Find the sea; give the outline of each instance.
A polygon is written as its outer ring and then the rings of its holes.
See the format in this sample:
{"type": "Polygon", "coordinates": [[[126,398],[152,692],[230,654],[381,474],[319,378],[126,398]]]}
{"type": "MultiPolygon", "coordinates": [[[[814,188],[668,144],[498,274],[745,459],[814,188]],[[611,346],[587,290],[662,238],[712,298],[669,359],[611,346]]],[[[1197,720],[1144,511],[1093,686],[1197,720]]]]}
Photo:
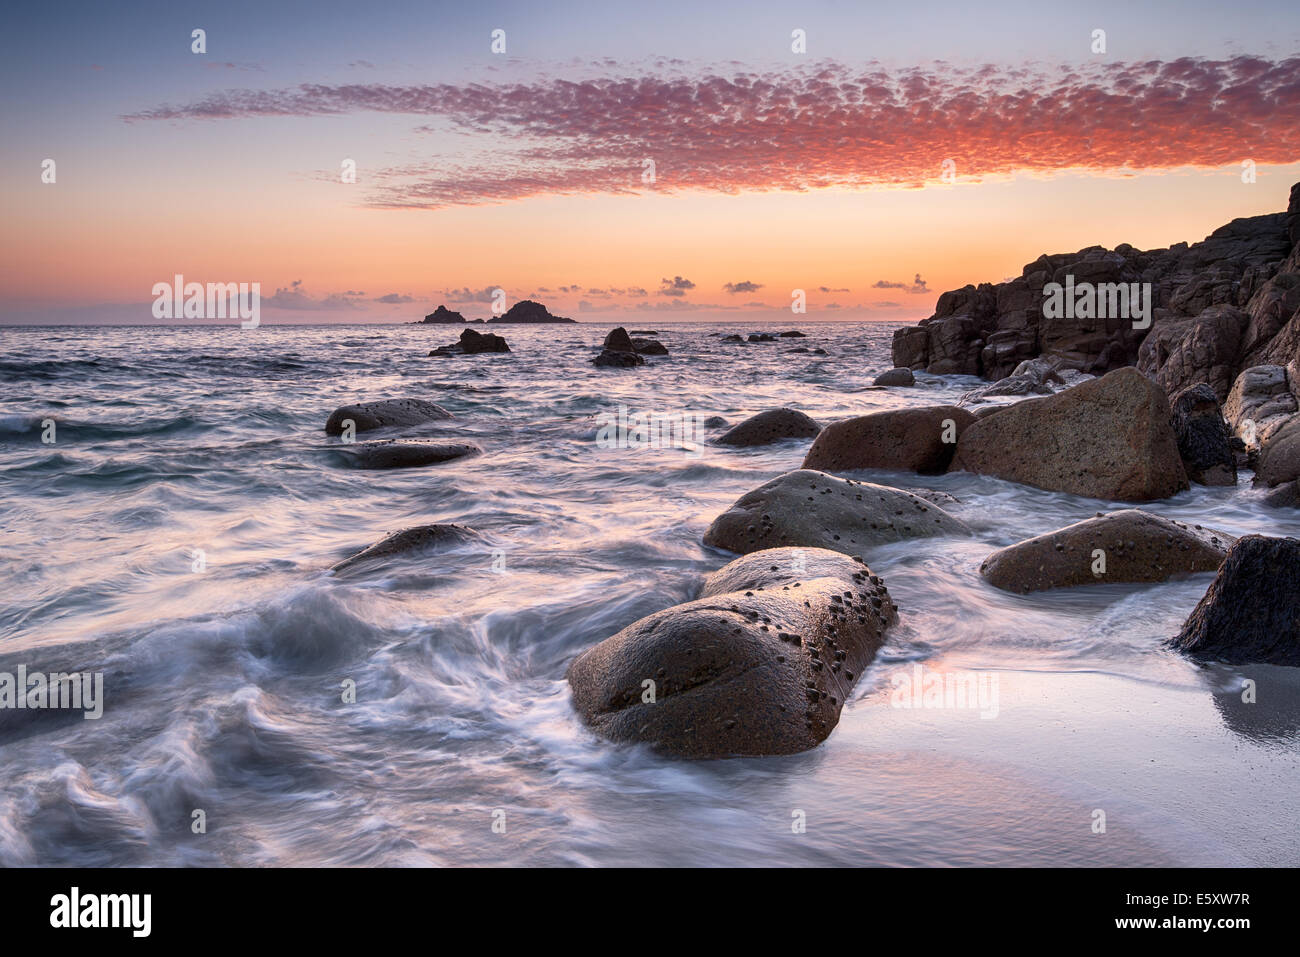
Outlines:
{"type": "MultiPolygon", "coordinates": [[[[1156,584],[1109,584],[1015,596],[988,586],[977,570],[992,550],[1124,506],[960,473],[859,472],[851,478],[956,496],[950,508],[975,534],[886,544],[864,556],[902,609],[825,743],[795,756],[685,761],[598,739],[574,713],[564,672],[576,655],[642,617],[696,597],[705,576],[734,557],[701,544],[707,525],[744,493],[801,464],[809,439],[738,449],[712,442],[724,427],[770,407],[793,406],[823,423],[876,411],[956,402],[982,383],[970,377],[918,374],[914,388],[873,388],[873,377],[890,367],[892,323],[805,323],[650,324],[670,353],[631,370],[591,364],[609,325],[501,326],[510,353],[431,359],[429,349],[455,341],[456,329],[418,324],[0,328],[0,673],[101,675],[100,709],[0,707],[0,865],[181,866],[858,866],[1083,865],[1294,866],[1300,863],[1300,668],[1199,665],[1165,648],[1212,581],[1209,573],[1156,584]],[[342,404],[402,396],[429,399],[455,415],[401,434],[480,444],[483,455],[415,469],[361,471],[322,427],[342,404]],[[403,527],[464,523],[484,538],[449,550],[400,554],[341,575],[330,566],[403,527]],[[683,442],[607,441],[620,413],[696,424],[683,442]],[[973,705],[907,691],[934,676],[974,677],[993,693],[973,705]],[[807,337],[739,344],[721,336],[797,329],[807,337]]],[[[1147,510],[1227,532],[1300,536],[1300,511],[1266,508],[1245,471],[1237,488],[1194,487],[1147,510]]]]}

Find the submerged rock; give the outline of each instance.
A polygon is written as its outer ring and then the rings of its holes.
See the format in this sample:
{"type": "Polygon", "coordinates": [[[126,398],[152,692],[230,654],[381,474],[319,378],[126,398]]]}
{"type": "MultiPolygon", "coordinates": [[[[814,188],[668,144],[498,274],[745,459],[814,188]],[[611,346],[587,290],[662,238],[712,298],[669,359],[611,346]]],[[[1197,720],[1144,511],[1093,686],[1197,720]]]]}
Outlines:
{"type": "Polygon", "coordinates": [[[483,449],[475,443],[445,443],[417,440],[390,440],[384,441],[364,442],[335,447],[358,469],[386,469],[418,467],[481,454],[483,449]]]}
{"type": "Polygon", "coordinates": [[[1300,667],[1300,539],[1247,535],[1234,543],[1214,580],[1170,646],[1195,658],[1235,664],[1267,663],[1300,667]]]}
{"type": "Polygon", "coordinates": [[[1237,482],[1236,459],[1231,440],[1232,436],[1225,421],[1215,391],[1208,385],[1202,384],[1185,389],[1173,398],[1171,420],[1186,473],[1191,481],[1207,486],[1235,486],[1237,482]]]}
{"type": "Polygon", "coordinates": [[[429,352],[429,356],[445,356],[487,353],[507,353],[511,351],[505,339],[498,335],[490,333],[484,334],[467,328],[461,334],[458,343],[440,347],[429,352]]]}
{"type": "Polygon", "coordinates": [[[595,365],[601,367],[627,368],[644,365],[644,359],[639,355],[631,338],[624,327],[617,327],[608,334],[603,343],[601,353],[592,360],[595,365]]]}
{"type": "Polygon", "coordinates": [[[326,434],[339,435],[343,433],[347,421],[351,420],[356,432],[370,431],[381,428],[418,425],[426,422],[451,418],[452,414],[434,403],[419,399],[403,398],[347,405],[336,409],[330,416],[325,426],[326,434]]]}
{"type": "Polygon", "coordinates": [[[424,525],[405,529],[389,535],[358,553],[334,565],[333,570],[338,572],[391,555],[407,552],[429,550],[441,550],[473,543],[486,544],[486,539],[475,530],[461,524],[448,523],[424,525]]]}
{"type": "Polygon", "coordinates": [[[717,443],[734,446],[754,446],[768,444],[790,438],[806,438],[816,436],[821,428],[817,422],[802,412],[787,407],[764,411],[741,422],[716,439],[717,443]]]}
{"type": "Polygon", "coordinates": [[[824,548],[856,556],[875,546],[916,537],[971,534],[968,526],[942,509],[907,491],[840,478],[814,470],[800,469],[778,477],[743,496],[711,524],[702,541],[707,545],[743,554],[784,545],[824,548]]]}
{"type": "Polygon", "coordinates": [[[1128,509],[1080,522],[1015,544],[994,552],[980,566],[981,575],[994,586],[1007,591],[1026,593],[1046,589],[1121,582],[1159,582],[1179,574],[1214,571],[1223,560],[1234,537],[1158,516],[1138,509],[1128,509]]]}
{"type": "Polygon", "coordinates": [[[806,334],[797,330],[789,330],[791,331],[786,331],[779,334],[779,338],[807,338],[806,334]]]}
{"type": "Polygon", "coordinates": [[[859,561],[821,549],[780,548],[763,551],[733,561],[708,578],[699,599],[645,617],[581,654],[567,670],[575,709],[592,731],[615,742],[645,742],[661,753],[688,758],[790,754],[812,749],[829,735],[852,688],[884,640],[885,630],[896,621],[897,611],[882,581],[859,561]]]}
{"type": "Polygon", "coordinates": [[[896,386],[907,387],[915,385],[915,377],[911,369],[902,367],[889,370],[877,376],[873,381],[873,385],[880,386],[896,386]]]}
{"type": "Polygon", "coordinates": [[[975,421],[961,433],[951,469],[989,475],[1040,488],[1101,499],[1144,501],[1165,498],[1189,487],[1170,420],[1170,408],[1163,391],[1134,368],[1125,367],[1052,396],[1024,400],[975,421]]]}
{"type": "Polygon", "coordinates": [[[655,355],[659,356],[668,355],[669,351],[663,343],[653,339],[639,338],[632,338],[631,341],[635,352],[640,355],[655,355]]]}
{"type": "Polygon", "coordinates": [[[802,468],[834,472],[868,469],[886,469],[918,472],[924,474],[940,474],[948,470],[962,432],[976,421],[969,411],[953,406],[935,406],[916,409],[898,409],[869,414],[834,423],[824,428],[805,456],[802,468]]]}

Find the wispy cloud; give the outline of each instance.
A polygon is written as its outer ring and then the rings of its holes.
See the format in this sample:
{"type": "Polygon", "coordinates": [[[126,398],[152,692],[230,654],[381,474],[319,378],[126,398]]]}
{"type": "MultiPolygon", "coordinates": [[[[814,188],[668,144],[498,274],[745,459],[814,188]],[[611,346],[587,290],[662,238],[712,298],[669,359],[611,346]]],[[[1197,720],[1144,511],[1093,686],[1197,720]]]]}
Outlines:
{"type": "Polygon", "coordinates": [[[458,166],[441,161],[376,170],[371,206],[428,208],[507,201],[537,195],[640,192],[643,158],[656,160],[656,191],[804,190],[818,187],[917,186],[938,181],[944,159],[952,159],[959,178],[1074,169],[1105,171],[1223,166],[1249,158],[1264,164],[1300,161],[1300,56],[1278,61],[1244,55],[1221,61],[1196,58],[1080,66],[956,67],[942,63],[893,71],[872,63],[864,70],[831,65],[776,74],[648,75],[518,83],[420,86],[307,84],[283,90],[226,90],[183,105],[148,108],[125,118],[132,121],[322,116],[367,112],[439,117],[452,128],[491,135],[492,148],[458,166]]]}
{"type": "Polygon", "coordinates": [[[911,283],[879,280],[873,284],[873,288],[882,289],[893,289],[905,291],[914,294],[922,294],[930,292],[927,285],[918,272],[911,283]]]}
{"type": "Polygon", "coordinates": [[[763,285],[746,280],[735,283],[727,283],[723,285],[724,290],[731,294],[752,293],[764,287],[763,285]]]}

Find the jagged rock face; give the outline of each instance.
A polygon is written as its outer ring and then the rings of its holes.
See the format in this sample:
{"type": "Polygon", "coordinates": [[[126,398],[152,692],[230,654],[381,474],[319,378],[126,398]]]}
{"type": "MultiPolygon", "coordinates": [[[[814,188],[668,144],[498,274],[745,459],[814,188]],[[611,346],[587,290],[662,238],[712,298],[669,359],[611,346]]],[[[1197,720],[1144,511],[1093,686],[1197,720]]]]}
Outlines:
{"type": "Polygon", "coordinates": [[[1011,281],[994,285],[968,286],[941,294],[932,317],[895,332],[892,351],[895,366],[941,374],[963,373],[998,380],[1009,376],[1021,361],[1045,354],[1058,358],[1065,366],[1098,375],[1139,362],[1139,348],[1145,348],[1144,370],[1157,374],[1170,394],[1208,379],[1221,400],[1242,367],[1263,363],[1300,364],[1300,256],[1296,238],[1298,183],[1288,212],[1232,220],[1198,243],[1142,252],[1124,243],[1112,250],[1097,246],[1071,253],[1040,256],[1011,281]],[[1151,283],[1152,328],[1134,328],[1132,318],[1044,315],[1044,286],[1070,278],[1076,283],[1151,283]],[[1164,332],[1167,323],[1186,324],[1164,332]]]}
{"type": "Polygon", "coordinates": [[[794,409],[780,408],[765,411],[749,418],[730,429],[716,440],[719,444],[747,447],[769,444],[789,438],[808,438],[816,436],[821,430],[820,425],[806,414],[794,409]]]}
{"type": "Polygon", "coordinates": [[[1172,647],[1195,658],[1237,664],[1265,663],[1300,666],[1300,539],[1247,535],[1233,544],[1215,579],[1178,634],[1169,642],[1172,647]]]}
{"type": "Polygon", "coordinates": [[[1232,536],[1160,517],[1138,509],[1129,509],[1094,518],[997,550],[980,565],[981,575],[998,589],[1020,593],[1056,588],[1122,582],[1159,582],[1176,575],[1216,570],[1226,555],[1232,536]]]}
{"type": "Polygon", "coordinates": [[[418,425],[430,421],[451,418],[451,413],[434,403],[419,399],[405,398],[362,403],[340,407],[331,414],[325,426],[326,434],[339,435],[343,433],[346,422],[351,421],[356,432],[360,432],[389,427],[418,425]]]}
{"type": "Polygon", "coordinates": [[[918,496],[903,490],[845,479],[807,468],[783,474],[743,496],[711,524],[703,539],[706,545],[742,554],[775,547],[796,546],[823,548],[861,557],[871,547],[917,537],[970,534],[970,529],[962,522],[918,496]]]}
{"type": "Polygon", "coordinates": [[[709,577],[699,599],[647,616],[581,654],[567,670],[575,709],[592,731],[615,742],[644,742],[665,755],[689,758],[791,754],[814,748],[832,732],[849,693],[883,642],[886,629],[897,620],[897,611],[882,581],[857,559],[819,549],[778,548],[737,559],[709,577]]]}
{"type": "Polygon", "coordinates": [[[1236,459],[1231,441],[1231,435],[1214,391],[1209,385],[1201,384],[1184,390],[1176,395],[1172,403],[1171,423],[1178,441],[1179,452],[1189,479],[1195,483],[1213,486],[1235,486],[1237,482],[1236,459]]]}
{"type": "Polygon", "coordinates": [[[1132,367],[1120,369],[1052,396],[1027,399],[976,420],[961,433],[950,470],[964,470],[1030,485],[1094,498],[1138,502],[1165,498],[1189,487],[1170,420],[1170,407],[1162,390],[1132,367]]]}
{"type": "Polygon", "coordinates": [[[1211,306],[1195,318],[1184,320],[1168,320],[1154,327],[1141,345],[1137,366],[1139,370],[1159,383],[1169,397],[1195,384],[1208,384],[1220,401],[1226,397],[1236,377],[1241,337],[1248,321],[1247,315],[1234,306],[1211,306]]]}
{"type": "Polygon", "coordinates": [[[888,469],[933,474],[946,472],[951,461],[961,432],[975,420],[969,411],[953,406],[940,406],[915,409],[889,410],[833,423],[825,428],[813,443],[803,462],[802,468],[831,472],[838,472],[868,469],[888,469]]]}

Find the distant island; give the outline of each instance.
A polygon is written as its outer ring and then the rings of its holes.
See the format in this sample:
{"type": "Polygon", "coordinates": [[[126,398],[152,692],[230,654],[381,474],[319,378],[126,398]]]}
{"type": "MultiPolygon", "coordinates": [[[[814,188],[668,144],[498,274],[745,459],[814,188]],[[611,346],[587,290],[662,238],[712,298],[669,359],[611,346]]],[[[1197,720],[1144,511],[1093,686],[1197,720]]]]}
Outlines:
{"type": "Polygon", "coordinates": [[[522,300],[513,306],[503,315],[485,320],[481,319],[467,320],[463,314],[448,309],[443,305],[439,305],[436,310],[415,324],[445,324],[488,323],[502,324],[511,323],[576,323],[574,319],[552,315],[544,305],[532,300],[522,300]]]}

